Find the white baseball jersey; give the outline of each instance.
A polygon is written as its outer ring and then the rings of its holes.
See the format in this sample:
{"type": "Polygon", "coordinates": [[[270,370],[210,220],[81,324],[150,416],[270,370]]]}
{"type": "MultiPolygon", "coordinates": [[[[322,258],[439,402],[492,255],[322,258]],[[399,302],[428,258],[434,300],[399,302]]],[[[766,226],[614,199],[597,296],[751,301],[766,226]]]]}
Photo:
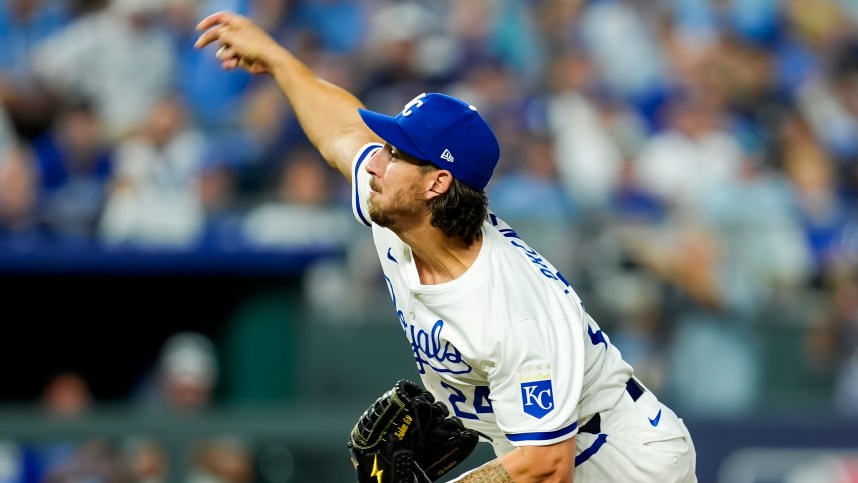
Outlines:
{"type": "Polygon", "coordinates": [[[575,436],[581,422],[596,413],[613,407],[624,393],[633,371],[584,309],[581,301],[560,273],[516,234],[514,230],[493,214],[483,223],[483,245],[472,266],[456,280],[436,285],[421,285],[410,248],[390,230],[371,223],[367,206],[370,176],[363,163],[382,145],[369,143],[360,150],[353,163],[353,210],[357,219],[373,229],[374,241],[399,322],[410,344],[424,386],[468,427],[490,435],[497,456],[510,452],[515,446],[548,445],[575,436]]]}

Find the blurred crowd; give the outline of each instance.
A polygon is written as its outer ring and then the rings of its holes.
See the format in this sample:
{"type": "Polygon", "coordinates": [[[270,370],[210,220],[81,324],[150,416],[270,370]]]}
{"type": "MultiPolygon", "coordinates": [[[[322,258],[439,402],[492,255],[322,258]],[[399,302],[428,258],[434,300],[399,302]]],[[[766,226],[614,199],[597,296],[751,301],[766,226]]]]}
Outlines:
{"type": "Polygon", "coordinates": [[[0,100],[0,250],[10,253],[67,245],[99,247],[128,246],[172,250],[345,247],[351,252],[344,266],[318,266],[308,274],[307,300],[324,315],[345,320],[358,309],[371,313],[386,294],[373,258],[355,238],[347,187],[313,150],[271,79],[221,70],[212,49],[194,50],[195,24],[208,13],[227,8],[251,17],[324,78],[353,92],[372,109],[393,114],[419,92],[441,91],[475,104],[499,136],[502,158],[488,191],[491,207],[562,271],[644,381],[678,408],[701,414],[741,414],[765,408],[789,409],[811,405],[858,416],[858,2],[839,0],[3,0],[0,12],[0,100]]]}
{"type": "MultiPolygon", "coordinates": [[[[234,434],[200,434],[189,441],[153,437],[153,429],[164,423],[176,424],[202,414],[211,406],[218,374],[217,352],[211,340],[199,332],[179,332],[168,338],[129,398],[130,405],[137,416],[147,421],[147,430],[118,435],[108,433],[95,437],[79,435],[75,436],[25,439],[0,438],[0,483],[55,483],[76,482],[151,483],[182,480],[191,483],[250,483],[273,471],[268,467],[291,465],[291,455],[274,445],[276,461],[262,461],[261,466],[256,463],[258,452],[271,453],[272,449],[263,444],[250,445],[247,436],[234,434]]],[[[39,399],[39,410],[48,422],[57,423],[81,421],[95,408],[96,402],[88,383],[81,374],[73,371],[61,371],[48,380],[39,399]]],[[[287,481],[281,478],[264,481],[287,481]]]]}

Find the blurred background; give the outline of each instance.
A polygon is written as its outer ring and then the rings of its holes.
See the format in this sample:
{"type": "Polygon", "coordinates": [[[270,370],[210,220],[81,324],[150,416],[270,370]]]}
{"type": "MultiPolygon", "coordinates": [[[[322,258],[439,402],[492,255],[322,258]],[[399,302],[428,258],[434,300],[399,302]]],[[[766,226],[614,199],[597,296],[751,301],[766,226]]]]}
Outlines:
{"type": "MultiPolygon", "coordinates": [[[[194,51],[195,24],[209,13],[229,8],[252,18],[321,75],[357,95],[372,109],[393,114],[420,92],[443,91],[478,106],[498,135],[503,155],[488,192],[492,208],[560,269],[644,383],[686,420],[697,445],[700,482],[857,482],[858,471],[858,2],[842,0],[2,0],[0,6],[0,308],[0,482],[337,482],[354,480],[344,441],[359,414],[398,378],[418,379],[409,348],[399,330],[368,232],[351,218],[348,186],[311,147],[271,79],[220,70],[212,48],[194,51]]],[[[492,456],[483,447],[463,467],[471,467],[492,456]]]]}

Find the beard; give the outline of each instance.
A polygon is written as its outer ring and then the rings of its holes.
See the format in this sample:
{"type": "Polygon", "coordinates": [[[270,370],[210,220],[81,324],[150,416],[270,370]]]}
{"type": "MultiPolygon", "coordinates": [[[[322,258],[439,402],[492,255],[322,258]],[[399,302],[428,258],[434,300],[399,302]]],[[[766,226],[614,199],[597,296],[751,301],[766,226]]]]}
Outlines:
{"type": "Polygon", "coordinates": [[[405,227],[418,223],[420,217],[426,210],[426,205],[421,199],[421,194],[418,189],[413,188],[409,190],[400,190],[386,200],[383,206],[381,202],[375,203],[371,198],[369,201],[369,214],[371,221],[380,226],[396,231],[403,229],[405,227]]]}

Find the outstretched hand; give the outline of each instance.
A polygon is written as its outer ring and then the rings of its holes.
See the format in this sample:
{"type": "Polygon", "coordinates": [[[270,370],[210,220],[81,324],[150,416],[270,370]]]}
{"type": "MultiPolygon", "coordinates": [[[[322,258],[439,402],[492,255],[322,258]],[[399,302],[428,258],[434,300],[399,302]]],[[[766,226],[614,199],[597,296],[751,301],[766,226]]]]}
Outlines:
{"type": "Polygon", "coordinates": [[[195,28],[199,31],[204,31],[195,43],[195,48],[199,49],[215,42],[221,46],[216,55],[221,62],[222,69],[231,70],[241,67],[254,74],[266,73],[270,71],[272,58],[281,48],[269,35],[247,18],[232,12],[222,11],[204,18],[195,28]]]}

